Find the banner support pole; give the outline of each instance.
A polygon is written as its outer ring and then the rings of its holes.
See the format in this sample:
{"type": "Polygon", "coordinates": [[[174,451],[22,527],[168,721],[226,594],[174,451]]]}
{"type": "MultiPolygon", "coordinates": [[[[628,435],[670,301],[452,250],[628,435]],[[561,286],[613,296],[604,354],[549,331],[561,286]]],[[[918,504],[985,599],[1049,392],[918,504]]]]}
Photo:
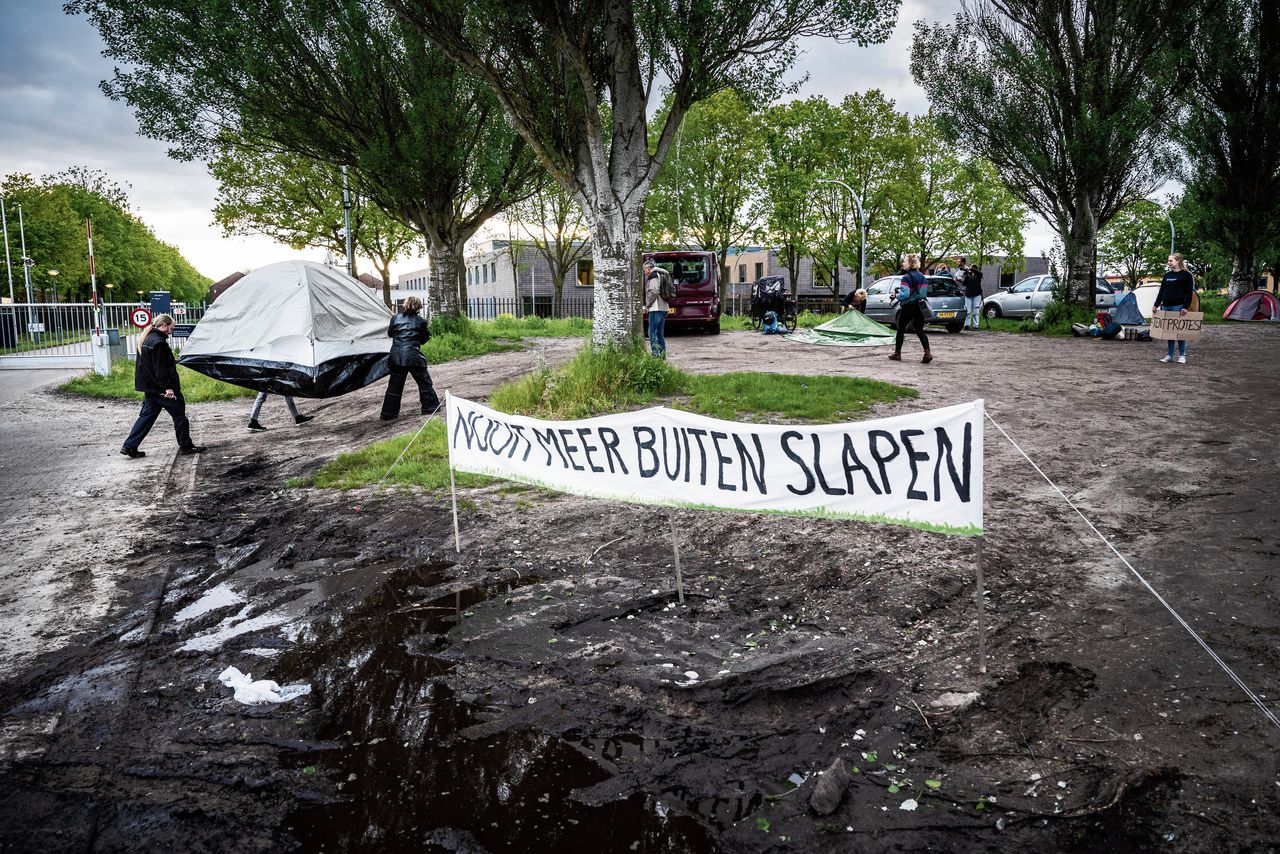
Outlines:
{"type": "Polygon", "coordinates": [[[450,463],[449,469],[452,511],[452,520],[455,543],[455,552],[461,553],[459,526],[458,517],[458,508],[456,494],[456,488],[454,470],[450,463]]]}
{"type": "Polygon", "coordinates": [[[984,606],[983,548],[985,536],[980,534],[976,539],[976,596],[978,631],[978,655],[979,673],[987,673],[985,652],[986,640],[984,606]]]}
{"type": "Polygon", "coordinates": [[[680,605],[685,603],[682,576],[682,571],[679,552],[677,531],[674,514],[674,510],[669,510],[669,519],[672,541],[678,598],[680,605]]]}

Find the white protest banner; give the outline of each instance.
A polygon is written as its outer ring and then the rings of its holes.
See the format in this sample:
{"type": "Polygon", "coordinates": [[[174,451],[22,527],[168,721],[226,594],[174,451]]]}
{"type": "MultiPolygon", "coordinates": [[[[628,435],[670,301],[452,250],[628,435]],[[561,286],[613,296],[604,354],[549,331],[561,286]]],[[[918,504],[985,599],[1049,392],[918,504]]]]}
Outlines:
{"type": "Polygon", "coordinates": [[[544,421],[500,412],[455,396],[447,396],[447,425],[450,468],[523,482],[575,494],[634,503],[855,519],[901,525],[949,534],[980,536],[983,524],[983,400],[896,417],[833,425],[772,425],[729,422],[662,407],[573,421],[544,421]]]}
{"type": "Polygon", "coordinates": [[[1161,340],[1178,340],[1196,342],[1200,341],[1204,314],[1200,312],[1188,312],[1184,315],[1179,312],[1154,311],[1151,326],[1151,338],[1161,340]]]}

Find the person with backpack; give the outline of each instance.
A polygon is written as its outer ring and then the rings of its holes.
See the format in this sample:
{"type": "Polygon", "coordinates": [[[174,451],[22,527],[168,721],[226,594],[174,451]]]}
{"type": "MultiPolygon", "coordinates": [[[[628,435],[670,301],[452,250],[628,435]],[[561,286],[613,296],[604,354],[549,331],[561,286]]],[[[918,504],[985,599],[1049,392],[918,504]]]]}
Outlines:
{"type": "Polygon", "coordinates": [[[906,259],[906,271],[901,280],[895,300],[900,308],[896,324],[895,350],[888,358],[895,361],[901,361],[901,352],[907,327],[912,326],[925,351],[921,362],[927,364],[932,361],[928,338],[925,332],[925,320],[923,312],[928,286],[927,280],[920,270],[920,260],[917,254],[909,254],[906,259]]]}
{"type": "Polygon", "coordinates": [[[665,321],[670,308],[670,302],[676,296],[676,288],[670,272],[656,265],[652,259],[646,259],[642,266],[645,284],[645,306],[647,314],[647,329],[652,355],[666,359],[665,321]]]}
{"type": "Polygon", "coordinates": [[[962,281],[963,292],[966,300],[968,310],[966,322],[969,327],[975,330],[979,328],[980,324],[984,294],[982,286],[983,273],[977,264],[965,269],[962,281]]]}

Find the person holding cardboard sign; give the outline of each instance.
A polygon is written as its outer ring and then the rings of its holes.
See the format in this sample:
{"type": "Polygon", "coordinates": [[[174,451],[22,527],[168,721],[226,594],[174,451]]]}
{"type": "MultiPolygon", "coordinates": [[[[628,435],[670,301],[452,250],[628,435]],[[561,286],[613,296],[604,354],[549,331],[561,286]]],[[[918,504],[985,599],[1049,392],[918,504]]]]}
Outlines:
{"type": "MultiPolygon", "coordinates": [[[[1164,275],[1153,306],[1153,311],[1179,312],[1184,317],[1187,313],[1195,295],[1194,280],[1191,274],[1186,270],[1181,253],[1174,253],[1168,256],[1167,265],[1168,270],[1164,275]]],[[[1186,364],[1187,344],[1186,340],[1178,340],[1178,364],[1186,364]]],[[[1170,364],[1174,359],[1174,340],[1170,339],[1166,356],[1159,361],[1170,364]]]]}

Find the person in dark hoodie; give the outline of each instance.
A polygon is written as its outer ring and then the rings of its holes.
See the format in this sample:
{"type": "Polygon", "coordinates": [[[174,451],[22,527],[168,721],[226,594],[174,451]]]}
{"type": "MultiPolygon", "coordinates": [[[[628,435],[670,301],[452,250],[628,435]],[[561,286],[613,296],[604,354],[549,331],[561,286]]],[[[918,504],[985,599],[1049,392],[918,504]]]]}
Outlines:
{"type": "Polygon", "coordinates": [[[167,411],[173,419],[175,432],[181,454],[201,453],[206,448],[194,444],[190,435],[190,424],[185,412],[185,401],[181,391],[176,362],[168,341],[174,322],[173,316],[160,313],[143,331],[139,339],[135,373],[135,389],[145,394],[141,410],[120,452],[131,458],[146,457],[139,447],[153,425],[161,410],[167,411]]]}
{"type": "MultiPolygon", "coordinates": [[[[1174,253],[1168,256],[1167,271],[1162,278],[1152,311],[1180,312],[1180,316],[1185,316],[1191,307],[1195,288],[1193,275],[1186,270],[1181,253],[1174,253]]],[[[1177,363],[1186,364],[1187,341],[1179,339],[1177,363]]],[[[1175,340],[1168,340],[1167,355],[1159,361],[1165,363],[1174,362],[1175,340]]]]}
{"type": "Polygon", "coordinates": [[[380,415],[382,420],[391,420],[398,417],[407,374],[412,375],[418,385],[421,410],[422,414],[430,414],[439,408],[440,402],[432,383],[426,360],[419,347],[429,339],[429,326],[427,320],[420,316],[422,301],[416,297],[409,297],[404,302],[399,312],[391,319],[387,334],[394,340],[389,356],[390,376],[380,415]]]}

